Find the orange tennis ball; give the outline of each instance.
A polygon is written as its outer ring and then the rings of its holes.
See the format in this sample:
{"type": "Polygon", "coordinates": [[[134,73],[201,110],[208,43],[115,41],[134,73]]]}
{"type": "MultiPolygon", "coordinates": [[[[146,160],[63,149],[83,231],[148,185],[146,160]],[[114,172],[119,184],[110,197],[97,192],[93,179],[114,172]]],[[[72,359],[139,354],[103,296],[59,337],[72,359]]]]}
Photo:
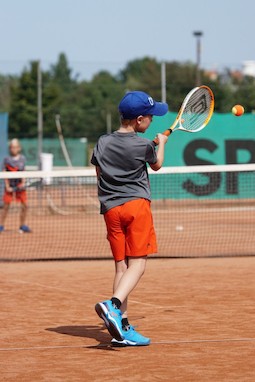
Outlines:
{"type": "Polygon", "coordinates": [[[232,109],[232,113],[236,116],[242,116],[244,113],[244,107],[240,105],[235,105],[232,109]]]}

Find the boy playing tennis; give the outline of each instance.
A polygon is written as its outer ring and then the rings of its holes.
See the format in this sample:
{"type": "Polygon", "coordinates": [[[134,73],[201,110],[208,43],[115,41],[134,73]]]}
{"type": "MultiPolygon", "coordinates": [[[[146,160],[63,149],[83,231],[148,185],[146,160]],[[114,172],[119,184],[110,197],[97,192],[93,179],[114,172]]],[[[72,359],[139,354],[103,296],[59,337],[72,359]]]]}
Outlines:
{"type": "Polygon", "coordinates": [[[157,247],[150,205],[150,189],[146,163],[155,171],[161,168],[164,158],[164,146],[167,141],[167,137],[161,134],[157,134],[159,143],[157,153],[153,142],[138,136],[137,132],[144,133],[148,128],[152,120],[152,115],[161,116],[168,112],[168,104],[156,102],[145,92],[134,91],[126,94],[119,104],[119,109],[121,116],[121,126],[119,130],[109,135],[102,136],[94,149],[91,163],[96,166],[98,178],[98,193],[101,206],[101,212],[104,216],[107,228],[108,238],[114,258],[116,271],[113,286],[113,297],[109,300],[96,304],[95,308],[97,313],[104,321],[109,332],[113,338],[112,343],[118,345],[129,346],[149,345],[150,339],[139,334],[128,322],[127,309],[128,296],[137,285],[145,270],[147,255],[157,252],[157,247]]]}
{"type": "MultiPolygon", "coordinates": [[[[5,179],[5,192],[3,198],[4,205],[3,208],[3,212],[0,221],[0,233],[4,231],[4,226],[5,222],[9,209],[10,205],[14,199],[21,204],[20,219],[20,225],[19,229],[20,233],[28,233],[32,231],[30,229],[25,223],[27,211],[27,197],[25,187],[25,179],[20,179],[5,179]]],[[[25,157],[21,153],[21,146],[18,139],[12,139],[9,145],[9,156],[4,159],[3,167],[3,171],[17,172],[25,170],[25,157]]]]}

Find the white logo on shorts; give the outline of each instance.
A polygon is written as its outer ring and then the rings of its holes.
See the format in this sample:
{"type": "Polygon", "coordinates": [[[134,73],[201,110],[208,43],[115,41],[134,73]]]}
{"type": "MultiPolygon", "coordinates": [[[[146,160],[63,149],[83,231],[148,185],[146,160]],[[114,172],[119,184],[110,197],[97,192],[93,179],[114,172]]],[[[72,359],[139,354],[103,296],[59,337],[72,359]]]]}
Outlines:
{"type": "Polygon", "coordinates": [[[153,101],[152,97],[148,97],[148,100],[151,106],[155,105],[154,104],[154,99],[153,101]]]}

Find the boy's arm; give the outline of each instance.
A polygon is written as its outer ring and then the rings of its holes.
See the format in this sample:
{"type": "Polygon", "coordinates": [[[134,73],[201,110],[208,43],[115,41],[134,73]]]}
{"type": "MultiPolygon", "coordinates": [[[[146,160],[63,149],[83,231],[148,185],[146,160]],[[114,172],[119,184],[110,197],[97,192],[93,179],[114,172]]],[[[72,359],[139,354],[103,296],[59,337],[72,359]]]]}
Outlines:
{"type": "MultiPolygon", "coordinates": [[[[26,183],[26,179],[24,178],[22,178],[20,183],[20,187],[23,188],[25,188],[26,183]]],[[[25,165],[26,167],[26,158],[24,157],[23,156],[24,160],[24,166],[22,171],[25,171],[26,169],[25,165]]]]}
{"type": "MultiPolygon", "coordinates": [[[[10,186],[10,181],[9,179],[5,179],[4,182],[6,191],[8,192],[12,192],[13,190],[10,186]]],[[[6,172],[6,165],[7,159],[5,158],[3,162],[2,169],[3,172],[6,172]]]]}
{"type": "MultiPolygon", "coordinates": [[[[13,191],[11,187],[10,186],[9,179],[5,179],[4,181],[5,185],[5,188],[7,192],[12,192],[13,191]]],[[[3,169],[3,173],[4,172],[7,170],[3,169]]]]}
{"type": "Polygon", "coordinates": [[[96,166],[96,171],[97,177],[99,180],[100,174],[100,167],[98,166],[96,166]]]}
{"type": "MultiPolygon", "coordinates": [[[[26,183],[26,179],[24,178],[22,178],[19,186],[21,188],[25,188],[26,183]]],[[[24,170],[22,171],[25,171],[25,167],[24,170]]]]}
{"type": "Polygon", "coordinates": [[[157,137],[159,141],[157,153],[157,162],[154,164],[150,164],[150,166],[154,171],[158,171],[162,166],[164,161],[164,155],[165,145],[168,139],[168,137],[162,134],[158,134],[157,137]]]}

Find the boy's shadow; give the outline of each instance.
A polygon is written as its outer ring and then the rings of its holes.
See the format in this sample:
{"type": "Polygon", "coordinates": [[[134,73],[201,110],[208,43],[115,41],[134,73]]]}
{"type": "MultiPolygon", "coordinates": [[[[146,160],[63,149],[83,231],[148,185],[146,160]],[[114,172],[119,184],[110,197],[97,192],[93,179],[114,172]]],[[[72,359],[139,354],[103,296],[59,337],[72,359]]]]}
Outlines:
{"type": "Polygon", "coordinates": [[[97,326],[61,326],[53,328],[48,328],[45,330],[61,334],[65,334],[65,335],[96,339],[95,340],[98,342],[98,345],[92,346],[86,346],[86,348],[98,349],[105,350],[110,350],[114,351],[117,349],[113,349],[110,345],[111,338],[109,334],[105,332],[105,326],[103,325],[99,325],[97,326]]]}

